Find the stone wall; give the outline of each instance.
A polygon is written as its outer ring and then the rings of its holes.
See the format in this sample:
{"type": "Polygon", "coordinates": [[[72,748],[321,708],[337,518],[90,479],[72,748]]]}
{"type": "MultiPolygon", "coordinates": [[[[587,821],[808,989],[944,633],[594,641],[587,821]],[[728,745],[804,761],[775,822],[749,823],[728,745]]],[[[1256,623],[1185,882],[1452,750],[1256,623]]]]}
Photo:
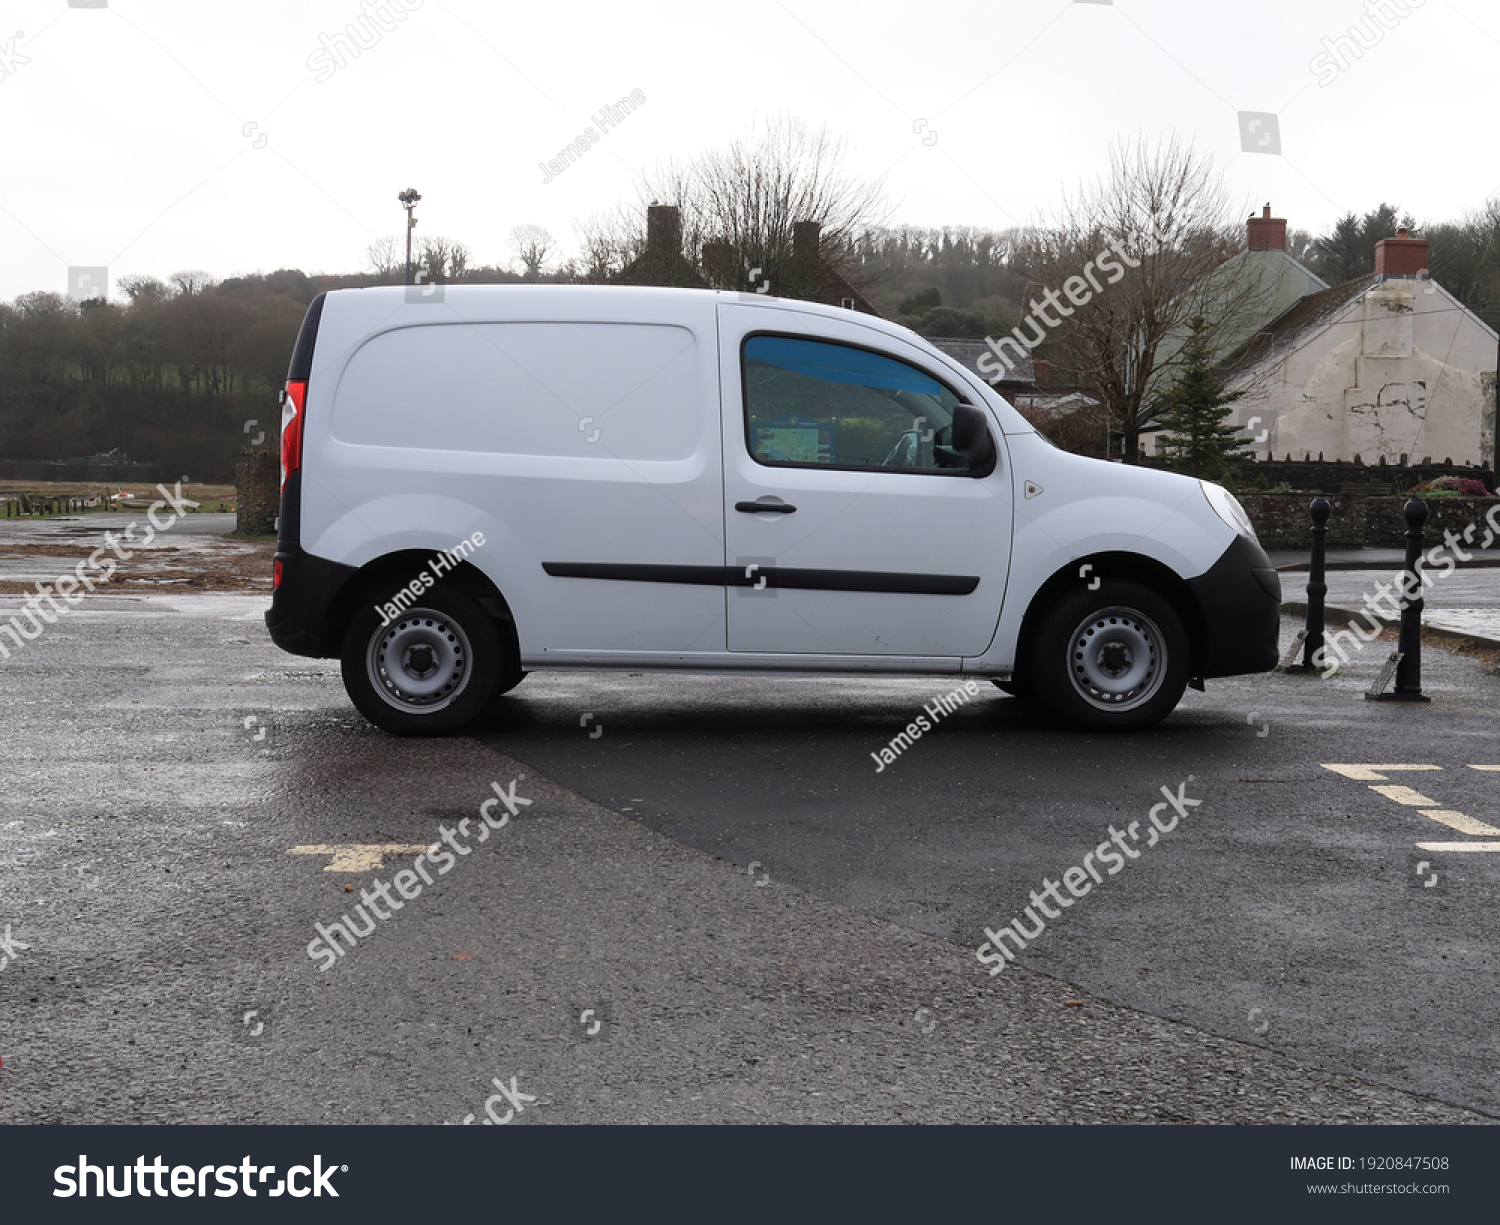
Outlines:
{"type": "MultiPolygon", "coordinates": [[[[1420,483],[1446,476],[1480,480],[1492,491],[1496,490],[1496,473],[1493,468],[1440,462],[1425,462],[1402,464],[1372,464],[1314,459],[1275,459],[1243,463],[1234,477],[1234,489],[1251,493],[1260,482],[1270,485],[1288,485],[1294,490],[1329,495],[1341,492],[1371,496],[1403,494],[1420,483]]],[[[1168,467],[1162,460],[1147,457],[1143,465],[1164,470],[1168,467]]]]}
{"type": "MultiPolygon", "coordinates": [[[[1445,530],[1449,530],[1461,538],[1465,528],[1473,525],[1476,529],[1470,536],[1475,542],[1483,538],[1488,513],[1500,500],[1493,498],[1445,498],[1426,500],[1429,514],[1423,528],[1425,548],[1441,542],[1445,530]]],[[[1407,527],[1404,517],[1405,498],[1367,498],[1366,503],[1366,544],[1370,547],[1405,547],[1407,527]]],[[[1500,522],[1500,512],[1495,519],[1500,522]]]]}
{"type": "Polygon", "coordinates": [[[242,534],[263,535],[274,533],[280,505],[280,459],[277,451],[244,449],[239,454],[236,465],[237,518],[236,531],[242,534]]]}
{"type": "Polygon", "coordinates": [[[1371,494],[1402,494],[1421,483],[1447,475],[1480,480],[1492,491],[1496,488],[1494,470],[1475,466],[1429,462],[1388,465],[1314,460],[1265,460],[1243,465],[1237,477],[1237,487],[1249,491],[1261,477],[1270,485],[1287,484],[1298,490],[1328,494],[1342,492],[1371,494]]]}
{"type": "MultiPolygon", "coordinates": [[[[1310,549],[1312,539],[1309,506],[1315,495],[1307,493],[1281,493],[1277,494],[1244,494],[1238,496],[1255,527],[1262,546],[1267,549],[1310,549]]],[[[1363,547],[1366,542],[1366,498],[1333,495],[1329,497],[1331,512],[1327,525],[1326,543],[1329,548],[1363,547]]]]}
{"type": "MultiPolygon", "coordinates": [[[[1365,497],[1335,495],[1328,498],[1331,508],[1326,539],[1328,548],[1404,548],[1406,529],[1403,509],[1409,499],[1403,496],[1365,497]]],[[[1312,537],[1309,507],[1314,495],[1306,493],[1240,495],[1241,501],[1254,524],[1263,548],[1284,550],[1310,550],[1312,537]]],[[[1477,525],[1472,538],[1481,539],[1490,510],[1500,502],[1497,498],[1444,498],[1426,500],[1430,513],[1424,528],[1425,548],[1440,542],[1446,529],[1461,537],[1466,526],[1477,525]]]]}

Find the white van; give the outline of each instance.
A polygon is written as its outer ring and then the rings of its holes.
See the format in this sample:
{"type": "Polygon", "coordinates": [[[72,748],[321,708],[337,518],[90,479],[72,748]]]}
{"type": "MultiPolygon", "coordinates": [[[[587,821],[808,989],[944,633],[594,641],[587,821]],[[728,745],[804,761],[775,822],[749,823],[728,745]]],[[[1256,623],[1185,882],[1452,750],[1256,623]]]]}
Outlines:
{"type": "Polygon", "coordinates": [[[331,291],[312,302],[293,355],[283,401],[281,506],[269,630],[275,643],[294,654],[339,658],[350,698],[373,723],[398,734],[459,729],[533,670],[550,668],[865,674],[985,678],[1086,728],[1143,728],[1160,720],[1203,679],[1272,669],[1277,661],[1280,583],[1238,502],[1221,487],[1168,473],[1083,458],[1057,450],[986,384],[904,328],[847,310],[751,294],[622,286],[424,286],[331,291]]]}

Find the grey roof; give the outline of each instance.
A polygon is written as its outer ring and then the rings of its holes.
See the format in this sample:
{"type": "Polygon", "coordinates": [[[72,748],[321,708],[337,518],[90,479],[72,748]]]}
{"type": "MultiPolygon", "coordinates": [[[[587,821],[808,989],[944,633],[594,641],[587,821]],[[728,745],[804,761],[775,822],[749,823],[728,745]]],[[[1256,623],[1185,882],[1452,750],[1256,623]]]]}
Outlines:
{"type": "MultiPolygon", "coordinates": [[[[1007,348],[1005,358],[1011,365],[997,379],[981,370],[977,363],[982,355],[991,351],[986,341],[981,339],[938,337],[927,337],[928,342],[945,354],[959,363],[981,380],[995,386],[1029,386],[1035,383],[1034,364],[1029,354],[1023,358],[1016,358],[1013,353],[1014,345],[1007,348]]],[[[1002,364],[998,358],[986,363],[992,370],[1002,364]]]]}
{"type": "Polygon", "coordinates": [[[1376,275],[1370,274],[1302,298],[1279,316],[1265,325],[1222,362],[1223,370],[1234,375],[1279,359],[1309,336],[1321,329],[1380,281],[1376,275]]]}

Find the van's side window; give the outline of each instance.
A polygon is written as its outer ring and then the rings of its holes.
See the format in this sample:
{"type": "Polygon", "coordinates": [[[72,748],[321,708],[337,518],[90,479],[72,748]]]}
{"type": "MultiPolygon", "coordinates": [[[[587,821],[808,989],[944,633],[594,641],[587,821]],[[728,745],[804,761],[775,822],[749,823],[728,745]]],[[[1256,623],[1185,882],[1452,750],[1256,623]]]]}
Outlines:
{"type": "Polygon", "coordinates": [[[968,461],[951,448],[951,427],[958,396],[932,376],[903,361],[852,346],[780,336],[760,335],[745,340],[742,357],[747,443],[753,458],[765,465],[815,465],[841,468],[965,472],[968,461]]]}

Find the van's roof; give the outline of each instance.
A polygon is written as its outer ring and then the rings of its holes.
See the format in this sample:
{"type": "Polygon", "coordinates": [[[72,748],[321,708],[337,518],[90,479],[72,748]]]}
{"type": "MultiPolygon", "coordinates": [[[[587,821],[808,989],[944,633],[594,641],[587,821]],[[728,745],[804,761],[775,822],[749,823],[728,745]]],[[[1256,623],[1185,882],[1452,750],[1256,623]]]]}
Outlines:
{"type": "Polygon", "coordinates": [[[433,323],[481,323],[557,321],[678,323],[702,329],[713,326],[720,305],[743,305],[773,312],[784,311],[866,328],[918,349],[950,369],[960,381],[982,389],[993,402],[1004,407],[1002,426],[1006,432],[1030,432],[1032,428],[982,379],[910,329],[877,316],[800,299],[755,293],[692,288],[560,284],[431,284],[431,295],[418,295],[423,287],[402,285],[329,290],[321,325],[320,340],[325,332],[335,349],[348,354],[367,336],[386,329],[433,323]]]}
{"type": "Polygon", "coordinates": [[[346,288],[329,291],[329,297],[355,295],[386,300],[399,297],[404,305],[407,292],[430,288],[438,295],[411,304],[424,306],[448,303],[463,307],[462,315],[475,309],[508,303],[524,295],[536,301],[608,302],[610,311],[619,311],[634,301],[660,309],[664,303],[675,301],[700,307],[710,302],[770,306],[876,325],[885,324],[891,330],[907,334],[908,330],[875,315],[797,298],[784,298],[769,294],[694,288],[613,285],[537,283],[517,284],[430,283],[426,286],[395,285],[346,288]]]}
{"type": "Polygon", "coordinates": [[[874,315],[800,299],[753,293],[693,288],[555,284],[431,284],[427,286],[383,286],[329,290],[322,326],[356,334],[421,323],[444,322],[506,322],[515,320],[644,321],[710,325],[719,306],[736,304],[798,313],[864,326],[936,353],[928,341],[909,329],[874,315]],[[420,295],[423,288],[431,288],[431,295],[420,295]]]}

